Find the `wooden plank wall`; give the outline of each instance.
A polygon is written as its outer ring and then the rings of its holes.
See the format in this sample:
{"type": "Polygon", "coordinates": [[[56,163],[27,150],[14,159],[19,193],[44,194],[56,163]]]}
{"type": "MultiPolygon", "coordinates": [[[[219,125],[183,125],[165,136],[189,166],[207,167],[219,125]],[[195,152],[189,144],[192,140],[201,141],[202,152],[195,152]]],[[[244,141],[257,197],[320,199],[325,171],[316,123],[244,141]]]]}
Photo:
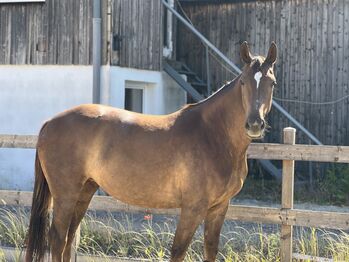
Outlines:
{"type": "Polygon", "coordinates": [[[117,35],[121,37],[121,49],[116,55],[112,55],[112,59],[111,63],[114,65],[119,65],[125,67],[129,67],[142,69],[157,70],[161,69],[163,42],[163,23],[162,19],[163,9],[161,1],[157,0],[113,0],[113,19],[112,21],[113,35],[117,35]]]}
{"type": "MultiPolygon", "coordinates": [[[[279,56],[276,68],[278,85],[274,93],[275,98],[309,101],[313,103],[335,100],[349,94],[349,2],[345,0],[292,0],[275,1],[264,1],[212,4],[202,3],[198,4],[182,2],[183,8],[196,27],[200,31],[224,53],[241,66],[239,55],[239,46],[243,40],[249,41],[253,54],[266,54],[271,41],[275,40],[279,48],[279,56]]],[[[301,122],[325,144],[340,145],[349,145],[349,97],[345,100],[332,105],[305,104],[288,102],[280,102],[282,106],[301,122]]],[[[196,38],[179,24],[177,50],[178,58],[185,61],[191,68],[205,78],[205,69],[204,50],[196,38]]],[[[275,142],[281,141],[283,127],[291,125],[288,121],[273,109],[269,118],[269,122],[272,127],[271,132],[267,137],[268,141],[275,142]]],[[[211,64],[212,80],[216,88],[226,81],[234,77],[211,56],[211,64]]],[[[300,131],[296,143],[306,143],[310,142],[300,131]]]]}
{"type": "MultiPolygon", "coordinates": [[[[92,0],[46,0],[45,3],[7,4],[0,4],[0,64],[71,64],[88,65],[92,64],[92,0]]],[[[107,52],[107,41],[113,38],[107,36],[107,0],[102,0],[102,30],[103,34],[102,41],[102,62],[106,65],[108,53],[111,57],[111,64],[126,67],[153,70],[161,70],[163,40],[162,21],[163,8],[160,0],[111,0],[111,29],[113,35],[118,34],[122,39],[120,52],[107,52]]]]}
{"type": "Polygon", "coordinates": [[[91,64],[92,56],[92,0],[46,0],[45,3],[7,4],[0,4],[0,64],[83,64],[81,65],[91,64]]]}

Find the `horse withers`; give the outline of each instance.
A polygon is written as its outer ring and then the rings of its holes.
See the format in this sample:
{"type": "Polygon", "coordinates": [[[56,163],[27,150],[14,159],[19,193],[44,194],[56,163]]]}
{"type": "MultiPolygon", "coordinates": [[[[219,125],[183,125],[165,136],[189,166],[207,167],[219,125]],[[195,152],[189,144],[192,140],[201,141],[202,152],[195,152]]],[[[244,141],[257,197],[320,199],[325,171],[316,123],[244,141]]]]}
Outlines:
{"type": "Polygon", "coordinates": [[[133,205],[150,208],[182,208],[171,251],[171,261],[183,261],[188,246],[199,224],[204,220],[204,261],[214,261],[218,250],[219,236],[230,199],[240,191],[247,174],[246,152],[251,140],[263,137],[266,126],[265,117],[270,110],[275,79],[273,68],[277,55],[276,45],[272,43],[266,57],[252,56],[245,41],[241,46],[240,52],[244,66],[241,74],[208,98],[196,104],[189,105],[172,114],[160,116],[145,115],[101,105],[82,105],[66,111],[46,122],[41,129],[37,145],[35,165],[35,181],[26,255],[26,261],[43,261],[48,237],[53,262],[70,261],[72,244],[77,227],[82,219],[95,192],[100,187],[110,195],[121,201],[133,205]],[[53,207],[52,221],[49,231],[49,210],[51,203],[53,207]]]}

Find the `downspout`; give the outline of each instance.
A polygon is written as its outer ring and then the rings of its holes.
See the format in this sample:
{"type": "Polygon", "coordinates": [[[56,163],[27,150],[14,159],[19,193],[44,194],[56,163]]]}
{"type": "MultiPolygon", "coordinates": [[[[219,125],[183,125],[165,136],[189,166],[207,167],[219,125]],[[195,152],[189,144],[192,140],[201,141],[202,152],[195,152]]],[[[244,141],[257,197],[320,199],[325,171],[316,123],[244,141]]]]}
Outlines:
{"type": "MultiPolygon", "coordinates": [[[[172,58],[173,48],[173,15],[171,11],[167,9],[166,10],[167,14],[166,25],[166,45],[163,49],[163,56],[167,58],[172,58]]],[[[167,0],[167,2],[173,9],[174,7],[174,0],[167,0]]]]}
{"type": "Polygon", "coordinates": [[[93,35],[93,98],[93,103],[98,104],[100,103],[100,94],[101,86],[100,88],[101,70],[101,16],[101,1],[99,0],[93,0],[93,35]]]}

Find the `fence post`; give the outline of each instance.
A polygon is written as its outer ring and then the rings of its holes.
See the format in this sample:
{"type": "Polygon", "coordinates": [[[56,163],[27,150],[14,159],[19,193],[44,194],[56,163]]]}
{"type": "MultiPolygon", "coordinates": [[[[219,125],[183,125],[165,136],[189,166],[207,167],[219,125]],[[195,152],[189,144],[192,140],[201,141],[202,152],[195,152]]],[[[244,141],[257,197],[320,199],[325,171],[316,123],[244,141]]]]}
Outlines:
{"type": "MultiPolygon", "coordinates": [[[[287,212],[289,209],[293,209],[294,185],[294,160],[283,160],[282,177],[282,209],[287,212]]],[[[281,262],[292,262],[292,232],[293,226],[288,224],[287,219],[283,221],[281,228],[281,262]]],[[[295,145],[295,139],[296,129],[289,127],[283,129],[283,136],[284,144],[290,144],[295,145]]]]}

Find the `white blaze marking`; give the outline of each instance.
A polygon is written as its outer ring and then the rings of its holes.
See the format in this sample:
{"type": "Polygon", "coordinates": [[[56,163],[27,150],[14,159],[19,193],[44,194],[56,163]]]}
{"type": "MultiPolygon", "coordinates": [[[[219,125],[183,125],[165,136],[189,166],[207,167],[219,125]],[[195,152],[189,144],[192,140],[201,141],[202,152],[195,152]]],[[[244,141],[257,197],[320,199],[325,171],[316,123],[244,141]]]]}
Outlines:
{"type": "Polygon", "coordinates": [[[257,90],[259,87],[260,80],[262,76],[262,74],[260,71],[258,72],[254,75],[254,79],[256,80],[257,84],[257,90]]]}

